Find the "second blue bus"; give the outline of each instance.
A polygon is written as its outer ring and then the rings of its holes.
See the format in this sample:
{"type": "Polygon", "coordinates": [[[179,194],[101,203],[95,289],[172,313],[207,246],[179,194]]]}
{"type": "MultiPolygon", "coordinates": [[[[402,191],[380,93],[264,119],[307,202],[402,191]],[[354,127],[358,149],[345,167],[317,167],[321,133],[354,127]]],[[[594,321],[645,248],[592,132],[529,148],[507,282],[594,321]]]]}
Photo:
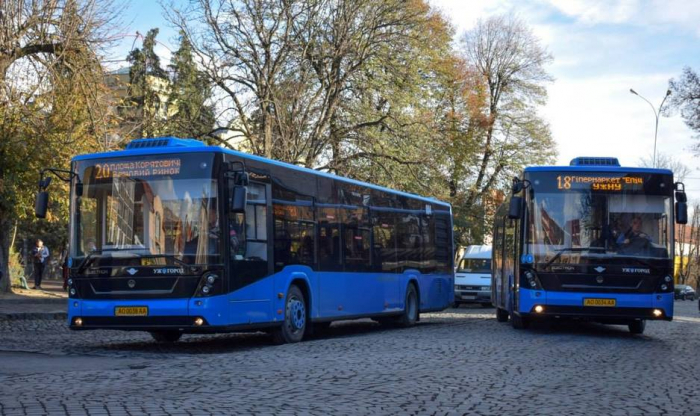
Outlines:
{"type": "Polygon", "coordinates": [[[531,321],[552,318],[576,318],[606,323],[627,325],[632,333],[644,333],[647,320],[672,320],[673,314],[674,216],[677,223],[687,223],[686,197],[683,184],[674,182],[671,170],[621,167],[615,158],[576,158],[567,166],[528,167],[521,177],[514,179],[511,198],[497,210],[494,228],[492,297],[498,320],[504,322],[510,319],[514,328],[526,328],[531,321]]]}

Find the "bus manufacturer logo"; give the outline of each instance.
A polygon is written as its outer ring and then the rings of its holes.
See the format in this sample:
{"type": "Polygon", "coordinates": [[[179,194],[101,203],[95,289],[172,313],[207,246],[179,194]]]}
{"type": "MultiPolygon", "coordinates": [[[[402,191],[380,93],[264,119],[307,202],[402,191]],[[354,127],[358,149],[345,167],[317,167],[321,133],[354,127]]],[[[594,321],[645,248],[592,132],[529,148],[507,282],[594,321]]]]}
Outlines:
{"type": "Polygon", "coordinates": [[[596,278],[596,282],[600,284],[601,284],[605,281],[604,280],[603,276],[597,276],[596,278]]]}
{"type": "Polygon", "coordinates": [[[158,268],[160,269],[155,269],[153,270],[154,274],[160,275],[167,274],[181,274],[179,275],[185,274],[185,272],[184,268],[158,268]]]}
{"type": "Polygon", "coordinates": [[[605,267],[599,266],[594,269],[594,270],[599,273],[601,273],[605,271],[607,269],[603,268],[605,267]]]}
{"type": "Polygon", "coordinates": [[[131,269],[127,269],[126,272],[133,276],[134,275],[138,272],[138,270],[134,268],[129,268],[131,269]]]}
{"type": "Polygon", "coordinates": [[[128,280],[127,284],[130,289],[132,289],[134,288],[136,283],[134,279],[129,279],[131,280],[128,280]]]}
{"type": "Polygon", "coordinates": [[[626,268],[622,268],[623,273],[640,274],[651,274],[651,273],[650,269],[646,268],[626,268]]]}

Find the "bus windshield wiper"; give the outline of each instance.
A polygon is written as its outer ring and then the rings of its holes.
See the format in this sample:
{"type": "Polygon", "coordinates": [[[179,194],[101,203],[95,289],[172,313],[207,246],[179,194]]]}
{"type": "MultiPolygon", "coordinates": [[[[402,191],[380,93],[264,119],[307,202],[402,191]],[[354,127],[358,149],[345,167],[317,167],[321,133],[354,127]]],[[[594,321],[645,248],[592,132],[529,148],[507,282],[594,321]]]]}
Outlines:
{"type": "Polygon", "coordinates": [[[543,266],[543,269],[548,267],[561,256],[562,253],[566,252],[570,252],[593,251],[605,251],[605,249],[601,247],[583,247],[577,248],[571,247],[567,247],[556,251],[558,252],[543,266]]]}

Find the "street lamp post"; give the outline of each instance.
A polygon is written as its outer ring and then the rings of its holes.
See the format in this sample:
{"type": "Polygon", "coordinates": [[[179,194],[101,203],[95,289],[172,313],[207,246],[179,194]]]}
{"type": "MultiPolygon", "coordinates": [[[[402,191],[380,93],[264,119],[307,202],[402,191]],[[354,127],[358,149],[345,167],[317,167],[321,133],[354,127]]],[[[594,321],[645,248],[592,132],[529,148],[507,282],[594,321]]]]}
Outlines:
{"type": "Polygon", "coordinates": [[[661,112],[663,105],[666,100],[671,94],[671,90],[667,90],[666,94],[663,99],[657,111],[651,102],[636,92],[634,89],[630,88],[630,93],[631,93],[641,98],[649,104],[653,111],[655,116],[655,134],[654,143],[653,162],[653,166],[655,169],[656,165],[655,161],[656,159],[657,136],[658,130],[659,116],[661,112]]]}

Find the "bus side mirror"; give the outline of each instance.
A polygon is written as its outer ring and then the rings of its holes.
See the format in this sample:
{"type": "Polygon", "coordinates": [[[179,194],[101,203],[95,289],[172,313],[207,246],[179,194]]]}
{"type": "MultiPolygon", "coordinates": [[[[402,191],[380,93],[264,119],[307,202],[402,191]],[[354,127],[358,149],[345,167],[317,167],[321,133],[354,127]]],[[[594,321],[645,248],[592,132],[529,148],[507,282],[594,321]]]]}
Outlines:
{"type": "Polygon", "coordinates": [[[245,213],[245,209],[247,202],[247,188],[244,186],[234,186],[233,191],[231,197],[231,204],[230,208],[231,212],[236,213],[245,213]]]}
{"type": "Polygon", "coordinates": [[[46,216],[48,208],[49,196],[48,191],[41,191],[37,193],[35,204],[35,216],[42,219],[47,217],[46,216]]]}
{"type": "Polygon", "coordinates": [[[508,214],[508,219],[519,219],[522,214],[522,197],[512,196],[510,200],[508,214]]]}
{"type": "Polygon", "coordinates": [[[676,202],[675,207],[675,211],[676,223],[681,224],[687,224],[688,218],[687,207],[687,203],[685,202],[676,202]]]}

